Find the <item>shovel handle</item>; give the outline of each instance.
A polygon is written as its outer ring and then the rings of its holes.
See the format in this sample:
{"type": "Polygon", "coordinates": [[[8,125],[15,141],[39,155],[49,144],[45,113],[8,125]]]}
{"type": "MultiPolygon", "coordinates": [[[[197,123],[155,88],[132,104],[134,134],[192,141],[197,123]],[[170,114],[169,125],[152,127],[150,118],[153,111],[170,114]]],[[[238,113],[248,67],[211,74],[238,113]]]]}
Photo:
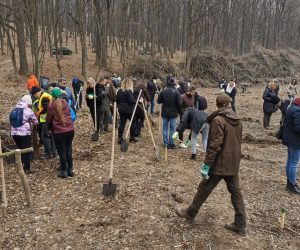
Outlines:
{"type": "Polygon", "coordinates": [[[110,173],[109,180],[111,183],[113,176],[114,159],[115,143],[115,134],[116,130],[115,126],[116,122],[116,102],[114,102],[113,113],[113,123],[112,140],[112,147],[111,160],[110,173]]]}
{"type": "Polygon", "coordinates": [[[96,134],[97,128],[97,118],[96,103],[96,82],[94,85],[94,128],[96,134]]]}
{"type": "Polygon", "coordinates": [[[132,117],[131,117],[129,125],[127,131],[125,138],[128,139],[129,134],[133,119],[134,119],[136,109],[142,92],[142,90],[141,88],[137,99],[136,102],[132,115],[132,117]]]}
{"type": "Polygon", "coordinates": [[[146,120],[148,126],[148,130],[151,137],[152,142],[155,150],[157,150],[153,135],[152,131],[148,117],[145,107],[143,101],[142,103],[143,109],[145,114],[146,120]]]}

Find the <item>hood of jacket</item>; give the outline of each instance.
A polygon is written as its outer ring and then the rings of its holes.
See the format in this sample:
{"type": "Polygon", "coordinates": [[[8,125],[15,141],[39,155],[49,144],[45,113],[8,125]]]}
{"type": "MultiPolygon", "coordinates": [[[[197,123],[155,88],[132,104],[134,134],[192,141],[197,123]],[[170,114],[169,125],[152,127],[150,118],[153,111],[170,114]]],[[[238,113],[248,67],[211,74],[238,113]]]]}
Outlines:
{"type": "Polygon", "coordinates": [[[215,117],[220,116],[224,117],[228,123],[229,123],[234,126],[237,126],[241,120],[231,108],[223,108],[225,109],[221,109],[214,112],[210,115],[209,116],[207,120],[210,123],[215,117]]]}
{"type": "Polygon", "coordinates": [[[25,102],[21,100],[17,103],[16,108],[25,108],[23,109],[28,108],[28,103],[25,102]]]}

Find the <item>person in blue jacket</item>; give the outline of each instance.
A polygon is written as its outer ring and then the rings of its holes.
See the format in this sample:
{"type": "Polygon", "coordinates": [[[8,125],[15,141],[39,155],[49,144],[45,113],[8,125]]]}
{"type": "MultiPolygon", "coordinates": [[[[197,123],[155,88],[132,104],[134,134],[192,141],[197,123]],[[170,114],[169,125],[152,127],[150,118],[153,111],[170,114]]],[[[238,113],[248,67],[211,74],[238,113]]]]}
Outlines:
{"type": "Polygon", "coordinates": [[[297,173],[298,165],[300,157],[300,97],[294,98],[293,104],[289,108],[286,113],[284,121],[284,125],[282,141],[283,145],[287,146],[288,150],[287,160],[286,165],[286,175],[287,179],[286,190],[299,195],[300,193],[300,188],[296,182],[297,178],[297,173]]]}

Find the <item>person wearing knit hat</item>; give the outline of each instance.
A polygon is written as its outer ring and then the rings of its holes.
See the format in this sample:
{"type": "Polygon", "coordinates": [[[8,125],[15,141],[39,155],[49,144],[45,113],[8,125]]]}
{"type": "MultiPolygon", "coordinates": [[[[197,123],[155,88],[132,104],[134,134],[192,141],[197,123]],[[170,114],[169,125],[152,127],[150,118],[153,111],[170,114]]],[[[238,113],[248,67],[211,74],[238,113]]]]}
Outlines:
{"type": "Polygon", "coordinates": [[[181,108],[182,102],[180,95],[178,91],[175,87],[175,79],[170,79],[166,88],[160,92],[157,101],[158,104],[162,104],[162,115],[161,113],[163,124],[163,144],[170,149],[175,149],[176,147],[173,140],[172,135],[174,134],[176,127],[176,122],[178,115],[179,112],[181,108]]]}
{"type": "Polygon", "coordinates": [[[62,92],[60,88],[56,87],[52,89],[51,93],[50,93],[52,97],[57,98],[59,98],[62,94],[62,92]]]}
{"type": "Polygon", "coordinates": [[[286,176],[287,178],[286,191],[300,195],[300,188],[297,182],[297,173],[298,165],[300,158],[300,97],[296,97],[293,101],[293,104],[288,108],[284,119],[283,126],[282,144],[287,146],[288,151],[286,165],[286,176]]]}
{"type": "Polygon", "coordinates": [[[38,87],[34,86],[31,91],[31,93],[38,101],[37,109],[36,113],[35,113],[37,117],[39,122],[39,126],[41,126],[41,135],[44,146],[44,159],[48,159],[52,158],[56,156],[56,150],[54,141],[53,137],[49,131],[46,121],[47,111],[52,99],[51,95],[43,91],[38,87]]]}
{"type": "Polygon", "coordinates": [[[61,89],[54,88],[51,94],[53,99],[48,109],[48,113],[46,119],[47,124],[51,129],[51,135],[53,136],[55,144],[60,160],[60,170],[57,175],[58,177],[63,178],[72,177],[74,176],[73,167],[72,147],[72,143],[74,136],[74,126],[71,115],[71,108],[68,103],[64,98],[60,98],[61,96],[61,89]]]}
{"type": "Polygon", "coordinates": [[[30,93],[34,96],[38,93],[42,91],[41,88],[37,87],[38,86],[34,86],[31,88],[31,92],[30,93]]]}

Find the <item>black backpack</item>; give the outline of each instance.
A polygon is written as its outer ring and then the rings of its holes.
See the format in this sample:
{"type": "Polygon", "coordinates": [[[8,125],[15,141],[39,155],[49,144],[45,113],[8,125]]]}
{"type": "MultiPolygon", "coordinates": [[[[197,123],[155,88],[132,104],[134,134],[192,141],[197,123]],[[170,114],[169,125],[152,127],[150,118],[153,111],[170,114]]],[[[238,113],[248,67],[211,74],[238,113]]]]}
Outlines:
{"type": "Polygon", "coordinates": [[[24,124],[23,121],[23,115],[24,109],[22,108],[16,108],[12,110],[9,116],[10,121],[10,125],[14,128],[16,128],[20,127],[24,124]]]}

